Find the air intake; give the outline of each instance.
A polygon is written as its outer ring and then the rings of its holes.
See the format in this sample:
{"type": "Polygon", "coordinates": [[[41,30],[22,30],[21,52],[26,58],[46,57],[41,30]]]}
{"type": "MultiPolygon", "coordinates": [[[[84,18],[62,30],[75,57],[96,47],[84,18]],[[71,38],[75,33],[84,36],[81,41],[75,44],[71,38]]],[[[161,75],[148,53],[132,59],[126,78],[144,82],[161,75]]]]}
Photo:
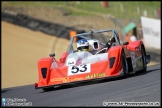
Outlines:
{"type": "Polygon", "coordinates": [[[47,70],[47,68],[41,68],[41,70],[43,78],[46,78],[47,70]]]}
{"type": "Polygon", "coordinates": [[[112,68],[114,64],[115,60],[115,57],[111,57],[109,61],[110,61],[110,68],[112,68]]]}

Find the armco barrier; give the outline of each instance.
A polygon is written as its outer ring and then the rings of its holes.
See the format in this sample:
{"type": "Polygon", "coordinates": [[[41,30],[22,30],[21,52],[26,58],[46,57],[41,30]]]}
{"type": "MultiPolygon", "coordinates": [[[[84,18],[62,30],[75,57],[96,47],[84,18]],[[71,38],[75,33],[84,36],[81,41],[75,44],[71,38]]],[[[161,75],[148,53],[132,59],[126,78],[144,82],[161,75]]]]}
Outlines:
{"type": "Polygon", "coordinates": [[[2,21],[6,21],[10,23],[14,23],[13,24],[28,28],[35,31],[40,31],[50,35],[57,36],[61,38],[71,39],[70,38],[70,31],[76,31],[76,33],[82,33],[86,32],[84,30],[80,30],[73,27],[68,27],[58,24],[56,24],[49,22],[37,19],[32,18],[25,15],[19,14],[9,11],[2,11],[1,14],[1,19],[2,21]]]}

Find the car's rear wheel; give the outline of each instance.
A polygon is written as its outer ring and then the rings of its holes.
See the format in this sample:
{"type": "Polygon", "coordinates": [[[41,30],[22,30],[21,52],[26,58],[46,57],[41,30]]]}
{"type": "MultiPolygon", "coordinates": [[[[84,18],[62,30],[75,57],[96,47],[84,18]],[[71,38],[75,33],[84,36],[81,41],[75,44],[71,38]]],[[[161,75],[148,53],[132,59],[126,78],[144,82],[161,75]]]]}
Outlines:
{"type": "Polygon", "coordinates": [[[142,57],[143,69],[139,71],[144,72],[147,70],[146,57],[146,53],[144,47],[145,46],[141,46],[141,53],[142,57]]]}
{"type": "Polygon", "coordinates": [[[125,78],[126,77],[129,75],[128,64],[127,59],[126,61],[126,57],[123,50],[122,53],[122,65],[125,78]]]}

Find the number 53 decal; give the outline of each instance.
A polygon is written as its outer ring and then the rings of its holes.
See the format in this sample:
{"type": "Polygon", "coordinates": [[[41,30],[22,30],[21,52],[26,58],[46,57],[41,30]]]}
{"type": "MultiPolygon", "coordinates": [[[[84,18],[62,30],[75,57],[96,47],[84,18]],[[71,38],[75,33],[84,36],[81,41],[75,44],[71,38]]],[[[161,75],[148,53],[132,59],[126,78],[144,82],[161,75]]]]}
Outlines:
{"type": "Polygon", "coordinates": [[[68,76],[73,75],[81,74],[88,73],[91,71],[90,64],[84,64],[86,65],[73,66],[69,66],[68,69],[68,76]]]}

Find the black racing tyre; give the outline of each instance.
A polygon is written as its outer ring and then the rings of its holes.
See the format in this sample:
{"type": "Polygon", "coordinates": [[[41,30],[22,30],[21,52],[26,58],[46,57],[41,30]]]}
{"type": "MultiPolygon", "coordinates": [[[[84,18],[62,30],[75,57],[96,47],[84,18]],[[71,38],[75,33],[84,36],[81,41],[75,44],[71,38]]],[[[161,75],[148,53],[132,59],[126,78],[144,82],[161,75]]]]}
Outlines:
{"type": "Polygon", "coordinates": [[[54,90],[54,87],[51,87],[47,88],[42,88],[43,91],[50,91],[54,90]]]}
{"type": "Polygon", "coordinates": [[[143,69],[139,71],[141,72],[145,72],[147,70],[146,57],[146,53],[144,47],[145,46],[141,46],[141,51],[142,57],[143,69]]]}
{"type": "Polygon", "coordinates": [[[124,51],[122,51],[122,64],[124,75],[126,78],[129,74],[128,63],[126,59],[126,57],[124,53],[124,51]]]}

